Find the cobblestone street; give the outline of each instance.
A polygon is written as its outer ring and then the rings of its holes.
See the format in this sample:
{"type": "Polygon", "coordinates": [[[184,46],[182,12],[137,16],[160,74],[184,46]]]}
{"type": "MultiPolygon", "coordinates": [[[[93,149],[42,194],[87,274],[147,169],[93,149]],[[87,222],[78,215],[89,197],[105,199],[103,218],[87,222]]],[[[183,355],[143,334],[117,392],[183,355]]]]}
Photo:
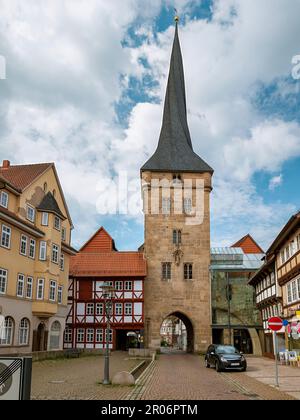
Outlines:
{"type": "MultiPolygon", "coordinates": [[[[76,359],[60,359],[48,361],[37,362],[33,364],[32,399],[53,400],[61,399],[106,400],[118,400],[124,398],[130,390],[130,387],[120,387],[110,386],[106,387],[98,383],[103,379],[104,360],[104,356],[93,356],[76,359]]],[[[111,357],[111,377],[116,373],[120,371],[131,371],[140,361],[128,359],[128,354],[121,352],[114,352],[111,357]]]]}
{"type": "MultiPolygon", "coordinates": [[[[38,362],[33,365],[32,399],[80,399],[103,400],[256,400],[260,399],[267,400],[283,400],[294,399],[291,395],[281,392],[266,384],[265,365],[269,369],[267,373],[271,379],[273,363],[264,359],[249,358],[249,371],[245,373],[228,372],[219,374],[213,369],[206,369],[204,365],[204,359],[196,355],[181,354],[162,354],[158,356],[156,361],[142,374],[135,387],[102,386],[98,383],[102,380],[104,358],[100,356],[87,357],[78,359],[69,359],[38,362]]],[[[139,364],[139,361],[129,359],[127,353],[116,352],[111,355],[111,376],[118,371],[129,371],[139,364]]],[[[283,367],[281,371],[283,376],[285,371],[283,367]]],[[[292,375],[294,371],[290,371],[287,375],[292,375]]]]}
{"type": "MultiPolygon", "coordinates": [[[[131,392],[131,399],[154,400],[261,400],[287,400],[294,398],[260,382],[244,373],[218,373],[213,369],[206,369],[203,358],[195,355],[181,354],[164,354],[159,356],[148,376],[139,384],[140,390],[131,392]]],[[[249,367],[252,374],[256,369],[249,367]]]]}

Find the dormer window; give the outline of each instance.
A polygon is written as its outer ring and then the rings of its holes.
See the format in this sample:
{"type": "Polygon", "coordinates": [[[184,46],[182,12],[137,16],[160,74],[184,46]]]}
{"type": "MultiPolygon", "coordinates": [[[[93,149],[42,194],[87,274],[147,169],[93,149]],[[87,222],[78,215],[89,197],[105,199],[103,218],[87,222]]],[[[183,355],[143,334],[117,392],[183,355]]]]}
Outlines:
{"type": "Polygon", "coordinates": [[[32,207],[28,205],[27,206],[27,218],[30,222],[34,223],[35,219],[35,209],[32,207]]]}
{"type": "Polygon", "coordinates": [[[62,227],[62,231],[61,238],[63,242],[66,242],[67,237],[66,228],[64,227],[62,227]]]}
{"type": "Polygon", "coordinates": [[[7,193],[3,191],[2,191],[0,195],[0,206],[5,207],[3,208],[8,208],[8,197],[9,199],[8,193],[7,193]]]}
{"type": "Polygon", "coordinates": [[[54,228],[59,231],[61,230],[61,221],[59,217],[57,216],[55,216],[54,219],[54,228]]]}
{"type": "Polygon", "coordinates": [[[43,212],[42,215],[42,226],[48,226],[49,216],[50,215],[46,212],[43,212]]]}

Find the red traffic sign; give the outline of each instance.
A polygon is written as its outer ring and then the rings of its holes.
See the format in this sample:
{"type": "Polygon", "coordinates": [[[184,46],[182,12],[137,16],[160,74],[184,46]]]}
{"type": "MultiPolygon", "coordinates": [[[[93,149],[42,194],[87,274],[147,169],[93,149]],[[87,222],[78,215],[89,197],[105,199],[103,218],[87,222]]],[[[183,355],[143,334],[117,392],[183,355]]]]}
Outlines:
{"type": "Polygon", "coordinates": [[[280,331],[282,329],[283,325],[283,320],[281,318],[277,317],[273,317],[268,320],[268,326],[270,330],[275,331],[280,331]]]}

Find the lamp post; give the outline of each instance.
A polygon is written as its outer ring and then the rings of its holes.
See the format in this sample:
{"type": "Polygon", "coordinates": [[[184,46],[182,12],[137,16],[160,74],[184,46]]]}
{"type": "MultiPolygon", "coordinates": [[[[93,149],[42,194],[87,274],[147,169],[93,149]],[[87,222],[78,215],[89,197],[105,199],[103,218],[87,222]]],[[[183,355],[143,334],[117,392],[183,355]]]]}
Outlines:
{"type": "Polygon", "coordinates": [[[229,273],[227,271],[226,273],[226,283],[227,281],[226,288],[226,295],[228,306],[228,321],[229,339],[229,344],[231,345],[233,344],[232,339],[232,335],[231,316],[231,310],[232,292],[232,287],[230,283],[229,273]]]}
{"type": "Polygon", "coordinates": [[[104,374],[103,385],[109,385],[110,383],[109,366],[109,358],[110,356],[109,341],[110,321],[112,313],[112,310],[113,300],[115,296],[115,291],[111,284],[107,282],[103,284],[102,289],[104,301],[105,309],[105,313],[107,321],[106,324],[106,332],[105,336],[106,342],[105,354],[104,367],[104,374]]]}

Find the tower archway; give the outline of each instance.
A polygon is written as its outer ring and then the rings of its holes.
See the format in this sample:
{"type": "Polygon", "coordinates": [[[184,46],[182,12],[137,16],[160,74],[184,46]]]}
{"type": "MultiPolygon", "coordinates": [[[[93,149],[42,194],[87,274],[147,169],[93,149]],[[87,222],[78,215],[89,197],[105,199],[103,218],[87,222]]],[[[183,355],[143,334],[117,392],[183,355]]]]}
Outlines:
{"type": "Polygon", "coordinates": [[[194,329],[191,321],[186,315],[179,311],[176,311],[169,314],[163,321],[161,325],[161,331],[160,329],[162,347],[168,348],[174,350],[179,350],[184,351],[188,353],[194,353],[194,329]]]}

